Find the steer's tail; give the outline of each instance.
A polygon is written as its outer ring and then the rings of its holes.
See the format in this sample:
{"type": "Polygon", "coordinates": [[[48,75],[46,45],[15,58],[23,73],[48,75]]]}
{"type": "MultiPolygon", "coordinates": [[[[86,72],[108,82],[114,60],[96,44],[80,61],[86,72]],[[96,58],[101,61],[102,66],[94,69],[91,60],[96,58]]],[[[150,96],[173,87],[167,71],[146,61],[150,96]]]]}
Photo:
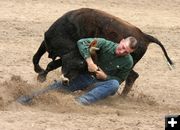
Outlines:
{"type": "Polygon", "coordinates": [[[166,50],[160,41],[156,38],[150,35],[146,34],[145,33],[145,37],[150,41],[148,42],[153,42],[159,45],[161,48],[167,60],[168,64],[170,66],[171,70],[174,64],[170,58],[169,57],[166,51],[166,50]]]}

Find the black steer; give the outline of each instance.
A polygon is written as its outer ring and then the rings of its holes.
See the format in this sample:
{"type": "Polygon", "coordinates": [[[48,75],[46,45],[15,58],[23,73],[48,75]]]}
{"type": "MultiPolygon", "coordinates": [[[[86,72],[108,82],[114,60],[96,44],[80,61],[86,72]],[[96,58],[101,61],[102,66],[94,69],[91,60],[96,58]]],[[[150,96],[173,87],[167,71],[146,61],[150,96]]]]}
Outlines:
{"type": "MultiPolygon", "coordinates": [[[[81,65],[86,68],[86,65],[84,65],[84,61],[80,55],[78,54],[77,41],[82,38],[95,37],[99,37],[107,39],[117,43],[119,43],[120,40],[129,36],[133,36],[137,39],[138,43],[138,47],[136,51],[131,54],[134,61],[134,65],[142,58],[146,51],[149,43],[153,42],[159,45],[161,48],[169,64],[172,65],[172,62],[168,56],[166,51],[164,47],[159,40],[150,35],[143,32],[138,28],[127,22],[119,18],[99,10],[86,8],[70,11],[65,14],[56,21],[53,24],[45,33],[44,39],[35,55],[34,54],[33,60],[34,68],[35,72],[39,73],[38,79],[44,81],[48,72],[53,70],[61,66],[62,66],[62,73],[65,73],[65,76],[71,80],[73,78],[82,70],[81,65]],[[39,66],[39,62],[41,57],[47,50],[50,59],[51,57],[53,62],[50,62],[45,70],[39,66]],[[56,60],[56,57],[60,57],[60,59],[56,60]],[[62,57],[66,55],[65,59],[62,57]],[[69,53],[70,56],[66,56],[69,53]],[[75,54],[70,53],[75,53],[75,54]]],[[[139,75],[132,69],[128,76],[126,80],[125,87],[122,93],[123,95],[127,95],[139,75]]]]}

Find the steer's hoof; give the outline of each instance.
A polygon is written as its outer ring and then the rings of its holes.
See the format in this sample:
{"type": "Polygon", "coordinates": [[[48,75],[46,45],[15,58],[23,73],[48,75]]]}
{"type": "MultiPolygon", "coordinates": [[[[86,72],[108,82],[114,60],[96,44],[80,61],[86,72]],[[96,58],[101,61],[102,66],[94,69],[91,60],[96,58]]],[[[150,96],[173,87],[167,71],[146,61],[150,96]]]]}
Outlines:
{"type": "Polygon", "coordinates": [[[43,73],[43,74],[40,73],[37,78],[37,79],[39,82],[43,82],[46,81],[46,74],[43,73]]]}

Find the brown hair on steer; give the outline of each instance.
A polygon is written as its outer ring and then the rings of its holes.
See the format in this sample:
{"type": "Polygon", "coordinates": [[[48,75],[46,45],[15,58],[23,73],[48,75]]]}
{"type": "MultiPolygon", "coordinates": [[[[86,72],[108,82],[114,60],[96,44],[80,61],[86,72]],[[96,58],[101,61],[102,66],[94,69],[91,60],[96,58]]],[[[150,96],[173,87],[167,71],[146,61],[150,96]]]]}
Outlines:
{"type": "MultiPolygon", "coordinates": [[[[80,55],[78,49],[77,45],[77,41],[82,38],[97,37],[104,38],[110,40],[114,42],[119,43],[120,40],[129,36],[132,36],[136,38],[138,42],[138,47],[135,52],[131,53],[134,61],[134,65],[142,58],[146,51],[149,43],[154,43],[158,44],[161,48],[169,64],[172,65],[172,62],[168,56],[166,51],[164,47],[159,40],[154,37],[143,32],[135,26],[119,18],[102,11],[94,9],[86,8],[80,8],[82,9],[73,10],[66,13],[54,22],[46,32],[45,31],[44,39],[34,56],[33,59],[34,68],[35,72],[39,73],[38,78],[39,80],[44,81],[48,72],[53,70],[61,66],[62,66],[62,72],[64,76],[71,80],[84,70],[85,65],[84,61],[80,55]],[[51,57],[53,62],[50,62],[45,70],[40,67],[39,62],[41,57],[47,50],[50,59],[51,57]],[[60,56],[60,59],[55,59],[60,56]]],[[[135,81],[138,77],[138,73],[133,70],[133,66],[131,71],[128,76],[125,83],[125,87],[122,93],[123,95],[127,95],[133,85],[135,81]]]]}

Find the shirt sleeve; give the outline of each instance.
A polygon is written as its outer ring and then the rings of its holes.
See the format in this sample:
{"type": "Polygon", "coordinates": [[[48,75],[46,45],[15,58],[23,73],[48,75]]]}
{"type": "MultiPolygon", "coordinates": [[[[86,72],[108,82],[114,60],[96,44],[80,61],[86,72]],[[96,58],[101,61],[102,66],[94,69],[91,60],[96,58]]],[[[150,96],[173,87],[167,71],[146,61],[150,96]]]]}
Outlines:
{"type": "Polygon", "coordinates": [[[100,49],[105,45],[106,45],[106,40],[103,38],[86,38],[78,40],[77,44],[79,49],[80,53],[84,59],[88,59],[86,58],[90,57],[90,53],[89,48],[90,43],[94,40],[98,40],[97,41],[96,47],[100,49]]]}

